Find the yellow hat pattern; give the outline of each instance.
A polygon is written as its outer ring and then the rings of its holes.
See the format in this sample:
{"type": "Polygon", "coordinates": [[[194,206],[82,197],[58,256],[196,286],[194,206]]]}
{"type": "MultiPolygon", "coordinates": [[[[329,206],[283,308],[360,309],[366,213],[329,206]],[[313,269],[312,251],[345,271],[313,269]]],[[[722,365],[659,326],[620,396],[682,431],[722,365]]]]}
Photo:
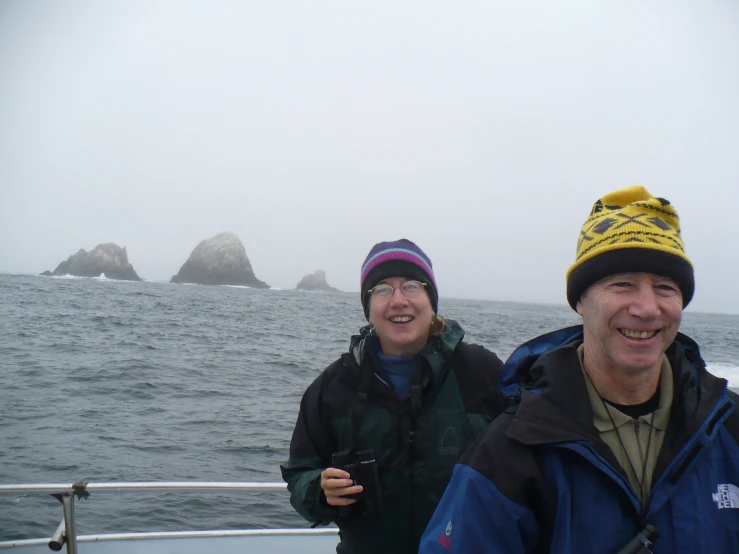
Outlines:
{"type": "Polygon", "coordinates": [[[669,277],[676,281],[683,295],[683,306],[687,305],[694,293],[694,284],[692,263],[686,255],[682,239],[678,214],[668,200],[652,196],[643,186],[632,186],[605,195],[595,203],[579,234],[575,262],[566,273],[568,301],[573,308],[590,285],[609,275],[625,272],[648,272],[669,277]]]}

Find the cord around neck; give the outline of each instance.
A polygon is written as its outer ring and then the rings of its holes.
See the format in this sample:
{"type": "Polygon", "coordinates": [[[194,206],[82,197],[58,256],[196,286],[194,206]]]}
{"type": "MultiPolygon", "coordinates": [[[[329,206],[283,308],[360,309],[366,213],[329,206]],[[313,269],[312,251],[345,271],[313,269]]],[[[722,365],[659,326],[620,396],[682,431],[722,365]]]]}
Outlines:
{"type": "Polygon", "coordinates": [[[649,431],[646,448],[646,452],[642,452],[641,447],[641,443],[637,440],[640,455],[643,460],[641,470],[641,479],[634,465],[631,460],[620,432],[611,412],[611,409],[603,397],[599,393],[599,397],[609,417],[617,436],[624,455],[628,463],[639,486],[640,514],[641,519],[645,517],[647,509],[647,499],[649,491],[645,490],[647,485],[646,475],[654,427],[654,411],[650,414],[649,431]]]}

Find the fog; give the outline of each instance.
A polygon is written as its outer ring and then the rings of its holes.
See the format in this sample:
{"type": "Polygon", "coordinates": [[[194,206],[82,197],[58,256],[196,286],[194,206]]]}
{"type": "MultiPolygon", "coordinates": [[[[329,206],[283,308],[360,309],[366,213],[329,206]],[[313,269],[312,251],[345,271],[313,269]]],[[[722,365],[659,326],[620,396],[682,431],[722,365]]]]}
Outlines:
{"type": "Polygon", "coordinates": [[[739,188],[739,4],[734,0],[623,2],[560,1],[484,2],[274,2],[76,1],[0,0],[0,272],[34,273],[52,269],[77,250],[110,241],[125,247],[135,270],[147,281],[169,281],[200,241],[227,230],[242,240],[257,277],[276,288],[294,288],[303,275],[323,268],[330,284],[344,291],[358,291],[360,266],[373,243],[405,237],[417,242],[433,260],[440,296],[565,304],[565,272],[574,259],[577,237],[594,201],[607,192],[637,183],[672,202],[680,215],[686,250],[696,269],[696,295],[688,310],[739,313],[736,291],[739,188]]]}

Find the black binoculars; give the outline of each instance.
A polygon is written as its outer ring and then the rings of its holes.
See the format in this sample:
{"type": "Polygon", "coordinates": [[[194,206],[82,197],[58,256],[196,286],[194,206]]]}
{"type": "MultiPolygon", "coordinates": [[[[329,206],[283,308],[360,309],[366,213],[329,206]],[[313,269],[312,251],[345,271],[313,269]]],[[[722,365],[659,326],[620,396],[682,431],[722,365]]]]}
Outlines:
{"type": "Polygon", "coordinates": [[[617,552],[617,554],[652,554],[652,552],[649,548],[651,545],[653,540],[659,536],[657,529],[653,526],[647,523],[644,528],[631,539],[624,547],[617,552]]]}
{"type": "Polygon", "coordinates": [[[373,516],[382,513],[382,499],[375,456],[372,448],[355,452],[345,451],[337,452],[332,454],[332,467],[344,470],[349,474],[355,485],[361,485],[364,491],[346,498],[354,498],[358,501],[353,505],[339,507],[339,515],[346,518],[356,512],[369,516],[373,516]]]}

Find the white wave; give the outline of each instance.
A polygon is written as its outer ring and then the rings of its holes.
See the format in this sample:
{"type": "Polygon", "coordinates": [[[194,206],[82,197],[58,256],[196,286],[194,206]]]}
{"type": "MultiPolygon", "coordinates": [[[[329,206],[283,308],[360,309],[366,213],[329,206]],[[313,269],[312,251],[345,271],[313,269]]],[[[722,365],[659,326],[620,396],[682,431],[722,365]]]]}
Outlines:
{"type": "Polygon", "coordinates": [[[107,278],[103,272],[98,276],[94,277],[76,276],[69,274],[58,276],[49,276],[54,279],[67,280],[92,280],[108,282],[113,283],[121,282],[125,282],[125,280],[113,279],[107,278]]]}
{"type": "Polygon", "coordinates": [[[719,362],[715,363],[708,363],[707,368],[709,372],[717,376],[725,378],[728,380],[729,386],[734,387],[739,387],[739,365],[728,363],[719,362]]]}

